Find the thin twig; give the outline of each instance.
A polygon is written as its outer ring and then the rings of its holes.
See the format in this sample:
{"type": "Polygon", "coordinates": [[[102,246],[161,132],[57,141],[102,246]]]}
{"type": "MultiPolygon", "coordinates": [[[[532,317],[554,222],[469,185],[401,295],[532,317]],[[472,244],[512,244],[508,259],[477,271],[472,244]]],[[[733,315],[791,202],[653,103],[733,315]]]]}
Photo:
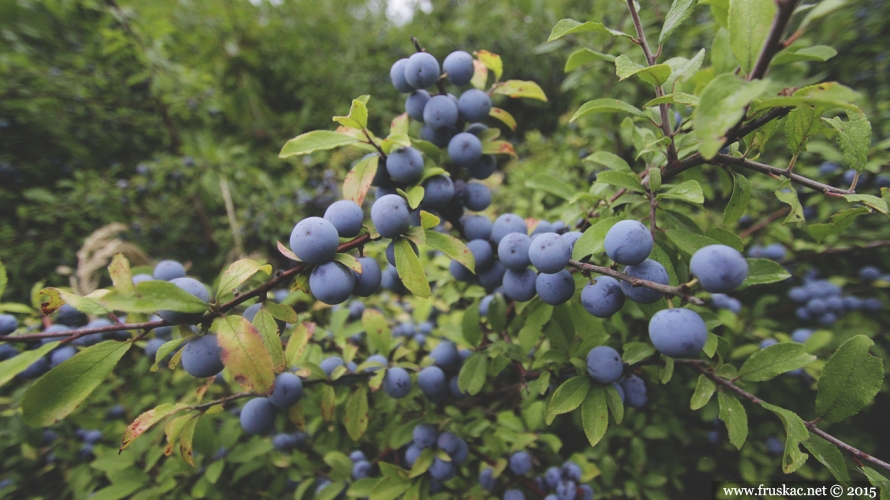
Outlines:
{"type": "Polygon", "coordinates": [[[831,186],[791,172],[786,169],[779,168],[768,165],[743,158],[722,154],[718,154],[709,162],[716,164],[734,166],[763,173],[776,177],[783,177],[788,178],[791,182],[828,195],[839,195],[854,194],[855,191],[842,189],[831,186]]]}
{"type": "MultiPolygon", "coordinates": [[[[699,360],[683,359],[677,359],[675,363],[689,366],[717,384],[733,392],[748,401],[755,404],[762,405],[765,401],[739,387],[734,383],[715,374],[707,363],[699,360]]],[[[818,419],[810,422],[805,422],[806,427],[811,432],[843,449],[856,458],[870,462],[886,470],[890,471],[890,464],[874,457],[842,441],[817,427],[818,419]]]]}
{"type": "Polygon", "coordinates": [[[574,260],[570,260],[569,265],[584,272],[592,272],[608,276],[631,283],[634,286],[639,286],[663,293],[664,294],[678,297],[687,302],[702,306],[706,305],[703,300],[685,293],[682,288],[658,283],[633,277],[625,273],[609,268],[580,262],[574,260]]]}
{"type": "Polygon", "coordinates": [[[206,403],[189,407],[188,410],[200,411],[204,411],[214,406],[219,405],[224,405],[232,401],[243,398],[258,395],[253,392],[241,392],[243,393],[238,393],[216,400],[206,403]]]}
{"type": "MultiPolygon", "coordinates": [[[[60,332],[5,336],[0,336],[0,342],[32,342],[50,338],[68,338],[75,339],[87,334],[110,332],[124,330],[152,329],[165,326],[173,326],[175,325],[166,321],[142,322],[141,323],[112,325],[104,327],[86,329],[77,329],[60,332]]],[[[267,282],[250,291],[241,294],[229,301],[218,306],[215,311],[209,311],[199,320],[190,324],[209,323],[218,315],[229,311],[246,301],[254,297],[263,296],[276,286],[285,282],[294,276],[306,270],[308,266],[301,263],[291,269],[283,272],[267,282]]],[[[366,233],[339,246],[337,252],[341,253],[362,246],[371,240],[370,234],[366,233]]]]}
{"type": "Polygon", "coordinates": [[[792,207],[788,206],[775,211],[764,219],[758,222],[749,228],[739,233],[739,237],[743,239],[757,232],[766,227],[771,223],[780,218],[786,215],[790,212],[791,208],[792,207]]]}
{"type": "MultiPolygon", "coordinates": [[[[627,4],[638,36],[638,41],[643,51],[647,61],[648,66],[654,66],[661,51],[660,46],[657,53],[653,54],[649,45],[638,13],[634,4],[634,0],[627,0],[627,4]]],[[[667,103],[661,103],[659,107],[661,118],[661,126],[664,136],[670,138],[667,151],[667,158],[668,164],[676,161],[678,157],[669,116],[669,111],[670,105],[667,103]]],[[[654,85],[656,97],[663,97],[665,94],[661,85],[654,85]]]]}

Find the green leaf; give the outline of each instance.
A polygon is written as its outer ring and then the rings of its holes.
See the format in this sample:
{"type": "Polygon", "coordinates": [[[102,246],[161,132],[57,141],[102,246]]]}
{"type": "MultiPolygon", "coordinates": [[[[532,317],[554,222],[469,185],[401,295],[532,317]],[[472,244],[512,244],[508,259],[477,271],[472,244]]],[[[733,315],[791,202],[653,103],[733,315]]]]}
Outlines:
{"type": "Polygon", "coordinates": [[[23,397],[21,404],[23,420],[32,427],[46,427],[63,419],[80,405],[108,376],[120,360],[133,344],[128,342],[105,341],[82,350],[38,379],[27,391],[23,397]]]}
{"type": "Polygon", "coordinates": [[[495,85],[492,93],[497,94],[506,95],[512,98],[528,98],[540,100],[546,102],[547,98],[544,92],[538,84],[532,81],[512,80],[508,80],[495,85]]]}
{"type": "Polygon", "coordinates": [[[405,239],[394,240],[395,248],[394,250],[397,270],[400,278],[404,285],[415,295],[421,298],[428,298],[431,293],[430,286],[421,262],[419,258],[414,252],[409,241],[405,239]]]}
{"type": "Polygon", "coordinates": [[[865,207],[859,207],[840,211],[832,216],[830,223],[818,224],[811,224],[806,227],[813,238],[820,243],[829,236],[838,235],[847,229],[858,216],[870,213],[869,209],[865,207]]]}
{"type": "Polygon", "coordinates": [[[385,477],[380,479],[374,487],[372,493],[369,498],[369,500],[394,500],[402,495],[411,488],[411,483],[406,481],[398,481],[391,478],[385,477]]]}
{"type": "MultiPolygon", "coordinates": [[[[287,367],[296,367],[302,358],[304,352],[312,337],[315,329],[315,323],[299,323],[294,326],[287,342],[285,350],[285,358],[287,367]]],[[[373,342],[369,345],[373,346],[373,342]]]]}
{"type": "Polygon", "coordinates": [[[726,132],[742,118],[749,103],[760,95],[767,89],[769,82],[765,80],[746,82],[739,77],[732,73],[723,73],[714,78],[701,93],[699,106],[693,111],[693,133],[700,141],[699,150],[706,159],[712,159],[724,145],[726,132]]]}
{"type": "Polygon", "coordinates": [[[719,412],[718,416],[726,425],[728,432],[730,443],[740,450],[747,437],[748,431],[748,422],[745,410],[741,403],[735,398],[724,392],[719,392],[718,396],[719,412]]]}
{"type": "Polygon", "coordinates": [[[406,196],[409,206],[412,210],[416,209],[420,204],[423,199],[425,191],[424,187],[420,186],[415,186],[409,189],[406,196]]]}
{"type": "Polygon", "coordinates": [[[882,360],[869,353],[869,349],[875,342],[860,333],[843,343],[824,365],[818,384],[816,403],[816,413],[827,421],[838,422],[858,413],[860,409],[871,401],[880,390],[883,382],[884,370],[882,360]]]}
{"type": "Polygon", "coordinates": [[[252,323],[262,338],[264,344],[270,355],[272,362],[272,367],[275,372],[279,373],[285,369],[286,363],[285,355],[279,335],[278,327],[277,323],[271,313],[266,309],[264,304],[254,317],[252,323]]]}
{"type": "Polygon", "coordinates": [[[740,290],[750,286],[768,284],[783,281],[792,275],[778,263],[769,259],[761,259],[747,258],[748,268],[748,275],[744,282],[737,288],[740,290]]]}
{"type": "Polygon", "coordinates": [[[568,58],[565,65],[564,70],[567,73],[590,62],[603,60],[609,62],[614,62],[615,56],[594,51],[586,48],[582,48],[572,53],[568,58]]]}
{"type": "Polygon", "coordinates": [[[604,98],[589,101],[581,106],[570,119],[570,123],[583,116],[593,114],[624,112],[637,116],[645,116],[643,112],[637,108],[621,100],[604,98]]]}
{"type": "Polygon", "coordinates": [[[359,385],[349,398],[346,404],[344,420],[344,425],[351,439],[357,442],[364,434],[367,429],[369,420],[369,410],[367,398],[367,390],[364,386],[359,385]]]}
{"type": "Polygon", "coordinates": [[[657,199],[673,199],[694,204],[700,204],[704,203],[704,195],[701,187],[697,180],[689,180],[675,186],[663,193],[657,194],[657,199]]]}
{"type": "Polygon", "coordinates": [[[201,313],[207,311],[208,304],[170,282],[158,280],[152,280],[139,283],[135,288],[135,294],[129,295],[113,290],[101,298],[101,303],[109,309],[134,313],[153,313],[159,310],[169,310],[187,313],[201,313]]]}
{"type": "Polygon", "coordinates": [[[337,253],[333,256],[332,260],[338,262],[354,272],[361,274],[362,272],[362,267],[360,262],[356,258],[349,254],[343,253],[337,253]]]}
{"type": "Polygon", "coordinates": [[[549,403],[548,412],[552,415],[556,415],[570,412],[581,405],[591,387],[590,378],[587,376],[577,376],[567,380],[554,391],[549,403]]]}
{"type": "MultiPolygon", "coordinates": [[[[187,338],[181,338],[177,339],[173,339],[162,344],[158,349],[155,355],[155,360],[150,369],[151,372],[156,372],[159,368],[160,363],[165,360],[168,356],[182,344],[188,340],[187,338]]],[[[170,360],[170,364],[177,362],[175,356],[170,360]]]]}
{"type": "Polygon", "coordinates": [[[410,471],[409,476],[411,478],[415,478],[425,473],[433,463],[436,457],[435,456],[434,447],[427,447],[422,451],[421,455],[417,458],[410,471]]]}
{"type": "Polygon", "coordinates": [[[658,44],[663,45],[666,40],[672,35],[677,28],[691,16],[695,9],[698,0],[674,0],[664,22],[659,38],[658,44]]]}
{"type": "Polygon", "coordinates": [[[540,338],[544,325],[552,319],[553,307],[540,301],[534,301],[524,312],[525,322],[518,335],[519,344],[523,352],[527,353],[531,351],[540,338]]]}
{"type": "Polygon", "coordinates": [[[784,179],[775,192],[776,197],[782,202],[788,204],[791,209],[788,215],[782,223],[798,225],[805,222],[805,218],[803,212],[803,208],[800,202],[795,189],[789,179],[784,179]]]}
{"type": "Polygon", "coordinates": [[[723,225],[728,226],[738,221],[740,217],[744,214],[751,196],[751,191],[750,184],[747,178],[742,175],[730,170],[733,180],[733,190],[729,201],[724,211],[724,216],[723,225]]]}
{"type": "Polygon", "coordinates": [[[487,370],[487,356],[479,352],[475,352],[469,357],[463,365],[459,373],[458,380],[459,387],[462,391],[472,395],[478,394],[484,386],[486,380],[487,370]]]}
{"type": "Polygon", "coordinates": [[[744,244],[740,237],[735,233],[725,228],[717,227],[713,227],[707,231],[705,235],[716,240],[722,244],[730,247],[740,252],[740,253],[744,251],[744,244]]]}
{"type": "Polygon", "coordinates": [[[283,147],[279,154],[279,158],[286,158],[297,155],[305,155],[320,150],[328,150],[347,145],[359,142],[358,138],[338,132],[319,130],[302,134],[288,141],[283,147]]]}
{"type": "Polygon", "coordinates": [[[261,271],[267,274],[272,274],[272,266],[268,264],[265,265],[251,259],[241,259],[231,264],[223,274],[220,279],[217,294],[217,301],[232,294],[237,288],[255,274],[261,271]]]}
{"type": "Polygon", "coordinates": [[[868,159],[868,153],[871,142],[872,127],[869,121],[861,111],[851,111],[846,112],[849,120],[845,122],[838,117],[822,120],[837,131],[836,139],[845,160],[849,167],[859,172],[863,170],[868,159]]]}
{"type": "Polygon", "coordinates": [[[358,129],[363,129],[367,128],[368,114],[368,110],[366,106],[367,98],[368,96],[363,96],[358,99],[353,99],[348,116],[344,117],[340,116],[333,117],[333,121],[337,122],[346,127],[358,129]]]}
{"type": "Polygon", "coordinates": [[[756,102],[752,105],[752,111],[756,112],[766,109],[777,107],[808,107],[815,111],[817,116],[825,111],[836,108],[851,110],[859,110],[852,103],[860,98],[858,93],[847,87],[836,82],[827,82],[804,87],[796,91],[790,96],[781,96],[765,98],[756,102]]]}
{"type": "Polygon", "coordinates": [[[622,357],[623,362],[632,365],[652,356],[656,351],[654,347],[648,343],[636,342],[632,342],[630,343],[624,344],[623,348],[622,357]]]}
{"type": "MultiPolygon", "coordinates": [[[[691,59],[687,59],[682,57],[677,57],[669,59],[664,63],[672,68],[671,75],[665,84],[666,88],[672,90],[676,84],[690,79],[700,70],[704,60],[705,53],[705,49],[700,49],[698,53],[691,59]]],[[[696,99],[695,106],[699,103],[698,97],[696,99]]]]}
{"type": "Polygon", "coordinates": [[[776,3],[772,0],[730,0],[728,20],[730,37],[730,47],[744,74],[750,73],[753,68],[764,45],[777,10],[776,3]]]}
{"type": "Polygon", "coordinates": [[[771,63],[772,66],[776,66],[790,63],[806,61],[816,61],[823,62],[837,55],[837,51],[832,47],[824,45],[818,45],[807,47],[796,50],[787,49],[776,55],[771,63]]]}
{"type": "Polygon", "coordinates": [[[844,197],[848,202],[855,203],[861,203],[883,214],[888,214],[888,204],[886,200],[872,195],[859,195],[854,194],[850,195],[844,195],[844,197]]]}
{"type": "Polygon", "coordinates": [[[603,437],[608,427],[608,405],[606,399],[606,394],[605,387],[600,385],[595,385],[591,389],[583,401],[582,412],[582,422],[584,430],[591,447],[595,446],[603,437]]]}
{"type": "Polygon", "coordinates": [[[815,458],[826,467],[841,484],[846,485],[850,482],[850,479],[845,460],[839,449],[833,444],[815,435],[810,435],[809,439],[802,442],[804,446],[812,455],[815,458]]]}
{"type": "Polygon", "coordinates": [[[643,66],[634,62],[625,55],[620,55],[615,59],[616,73],[622,81],[632,76],[636,76],[646,83],[658,86],[663,85],[669,78],[672,70],[670,66],[666,64],[658,64],[650,66],[643,66]]]}
{"type": "Polygon", "coordinates": [[[539,174],[526,181],[525,186],[529,188],[541,190],[555,195],[565,200],[571,199],[575,193],[574,189],[566,183],[550,174],[539,174]]]}
{"type": "Polygon", "coordinates": [[[50,342],[35,349],[22,352],[11,358],[0,362],[0,388],[11,380],[18,374],[26,369],[38,359],[43,357],[56,347],[59,347],[59,342],[50,342]]]}
{"type": "Polygon", "coordinates": [[[127,448],[133,441],[152,427],[156,423],[171,415],[188,408],[188,405],[181,403],[163,403],[150,410],[142,413],[131,423],[127,427],[122,438],[120,450],[127,448]]]}
{"type": "Polygon", "coordinates": [[[668,229],[664,232],[672,242],[682,251],[690,256],[703,247],[721,243],[711,238],[681,229],[668,229]]]}
{"type": "Polygon", "coordinates": [[[585,32],[591,32],[606,33],[615,36],[621,36],[631,39],[634,38],[625,33],[607,28],[602,23],[594,22],[587,22],[583,23],[570,19],[562,19],[553,28],[547,42],[552,41],[560,38],[566,35],[585,32]]]}
{"type": "Polygon", "coordinates": [[[786,431],[786,441],[782,464],[783,472],[789,474],[795,471],[806,462],[808,455],[800,451],[799,444],[809,439],[810,435],[802,419],[795,413],[773,405],[763,402],[761,406],[777,415],[783,423],[786,431]]]}
{"type": "Polygon", "coordinates": [[[737,378],[747,381],[760,382],[770,380],[781,374],[804,367],[816,359],[813,355],[807,353],[803,345],[795,342],[782,342],[756,351],[747,359],[740,369],[737,378]]]}
{"type": "Polygon", "coordinates": [[[401,114],[396,116],[391,122],[390,127],[390,136],[395,135],[407,135],[409,131],[409,117],[407,112],[401,114]]]}
{"type": "Polygon", "coordinates": [[[179,437],[179,444],[180,454],[184,461],[194,467],[196,466],[193,455],[193,439],[196,426],[202,413],[198,413],[188,420],[182,430],[179,437]]]}
{"type": "Polygon", "coordinates": [[[280,304],[270,301],[266,301],[263,307],[275,318],[284,322],[294,324],[298,322],[298,316],[292,307],[285,304],[280,304]]]}
{"type": "Polygon", "coordinates": [[[426,231],[426,244],[446,254],[446,255],[459,262],[471,271],[475,273],[475,261],[473,255],[462,241],[454,237],[430,229],[426,231]]]}
{"type": "Polygon", "coordinates": [[[336,395],[333,386],[324,384],[320,389],[321,395],[321,401],[320,406],[323,419],[326,423],[332,420],[336,406],[336,395]]]}
{"type": "MultiPolygon", "coordinates": [[[[129,294],[133,293],[135,288],[132,279],[132,275],[129,262],[122,253],[116,253],[113,257],[111,262],[108,267],[108,270],[114,286],[114,288],[125,294],[129,294]]],[[[2,295],[2,287],[0,287],[0,295],[2,295]]]]}
{"type": "Polygon", "coordinates": [[[517,123],[514,117],[508,112],[500,108],[492,107],[488,115],[500,121],[509,127],[510,129],[515,131],[517,127],[517,123]]]}
{"type": "MultiPolygon", "coordinates": [[[[422,209],[420,213],[421,217],[421,225],[425,231],[426,230],[434,228],[439,225],[441,221],[440,218],[422,209]]],[[[427,235],[427,241],[429,241],[429,235],[427,235]]]]}
{"type": "Polygon", "coordinates": [[[704,375],[700,375],[694,392],[690,401],[690,408],[693,410],[697,410],[702,408],[710,401],[716,389],[716,384],[710,379],[704,375]]]}
{"type": "Polygon", "coordinates": [[[611,227],[624,218],[616,216],[601,219],[586,230],[581,237],[577,240],[573,249],[572,259],[577,260],[581,260],[590,255],[598,255],[604,251],[604,240],[605,236],[611,227]]]}
{"type": "Polygon", "coordinates": [[[461,322],[461,327],[464,339],[472,346],[477,346],[481,341],[483,337],[483,333],[480,322],[479,301],[475,300],[468,308],[464,310],[461,322]]]}
{"type": "Polygon", "coordinates": [[[582,161],[598,164],[606,167],[611,170],[622,171],[632,171],[628,163],[622,158],[610,152],[604,151],[597,151],[587,157],[582,161]]]}
{"type": "Polygon", "coordinates": [[[81,312],[88,314],[103,315],[111,311],[97,301],[109,293],[107,290],[97,290],[90,294],[92,296],[82,297],[76,294],[57,288],[50,287],[40,290],[40,295],[48,297],[48,301],[42,301],[40,305],[41,311],[45,314],[50,314],[56,310],[64,304],[68,304],[81,312]]]}
{"type": "Polygon", "coordinates": [[[508,141],[487,141],[482,144],[482,150],[483,154],[507,154],[515,157],[517,156],[513,145],[508,141]]]}
{"type": "MultiPolygon", "coordinates": [[[[624,412],[624,404],[617,390],[613,384],[605,385],[605,393],[607,405],[611,413],[616,424],[620,424],[623,420],[624,412]]],[[[582,408],[582,414],[583,412],[583,406],[582,408]]]]}
{"type": "Polygon", "coordinates": [[[885,476],[868,467],[862,466],[859,469],[868,479],[871,484],[881,489],[881,500],[886,500],[888,492],[890,492],[890,481],[885,476]]]}
{"type": "Polygon", "coordinates": [[[260,393],[264,393],[271,389],[274,383],[274,375],[272,367],[272,358],[261,335],[247,319],[238,315],[228,315],[216,319],[210,329],[217,332],[217,341],[222,353],[221,357],[224,365],[230,371],[237,382],[245,389],[260,393]]]}
{"type": "Polygon", "coordinates": [[[486,50],[480,50],[474,53],[476,54],[478,60],[483,63],[485,67],[492,71],[495,75],[496,80],[499,80],[503,73],[503,65],[501,57],[497,54],[492,53],[486,50]]]}
{"type": "Polygon", "coordinates": [[[697,106],[700,101],[698,97],[693,95],[680,92],[669,94],[653,99],[646,103],[643,107],[650,107],[662,104],[679,104],[693,106],[697,106]]]}
{"type": "Polygon", "coordinates": [[[635,173],[621,171],[607,170],[598,173],[597,176],[596,182],[607,184],[637,192],[645,192],[645,187],[644,189],[638,177],[635,173]]]}
{"type": "Polygon", "coordinates": [[[650,191],[654,193],[660,190],[662,186],[662,173],[660,167],[652,167],[648,169],[649,175],[649,187],[650,191]]]}
{"type": "Polygon", "coordinates": [[[372,352],[376,352],[388,357],[391,348],[392,340],[390,328],[381,312],[369,308],[364,311],[362,315],[362,326],[366,333],[368,340],[368,345],[372,352]]]}
{"type": "Polygon", "coordinates": [[[4,264],[0,260],[0,298],[4,293],[8,283],[8,278],[6,269],[4,264]]]}
{"type": "Polygon", "coordinates": [[[366,196],[377,173],[378,165],[380,157],[376,154],[370,154],[358,161],[345,177],[342,189],[344,199],[353,201],[359,205],[363,203],[366,196]]]}

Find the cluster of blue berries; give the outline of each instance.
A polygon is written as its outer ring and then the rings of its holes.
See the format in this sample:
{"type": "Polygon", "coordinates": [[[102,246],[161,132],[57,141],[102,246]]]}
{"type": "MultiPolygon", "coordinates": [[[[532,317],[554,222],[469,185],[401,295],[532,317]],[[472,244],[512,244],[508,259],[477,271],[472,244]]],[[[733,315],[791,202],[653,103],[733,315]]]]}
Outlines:
{"type": "Polygon", "coordinates": [[[440,483],[450,480],[457,474],[459,466],[465,462],[469,455],[469,447],[465,441],[451,432],[445,432],[439,433],[435,425],[421,424],[415,427],[412,433],[413,441],[405,451],[404,458],[407,466],[411,468],[425,450],[432,448],[435,456],[432,463],[429,467],[428,471],[432,479],[431,490],[441,489],[440,483]],[[451,460],[443,460],[439,453],[443,453],[451,460]]]}
{"type": "MultiPolygon", "coordinates": [[[[883,304],[879,298],[861,298],[851,295],[844,294],[842,288],[828,280],[805,277],[801,286],[792,287],[788,292],[788,297],[798,306],[795,312],[798,319],[826,326],[833,324],[846,313],[854,311],[862,311],[868,313],[875,313],[883,309],[883,304]]],[[[860,271],[860,277],[863,282],[870,283],[882,277],[880,270],[873,266],[867,266],[860,271]]]]}

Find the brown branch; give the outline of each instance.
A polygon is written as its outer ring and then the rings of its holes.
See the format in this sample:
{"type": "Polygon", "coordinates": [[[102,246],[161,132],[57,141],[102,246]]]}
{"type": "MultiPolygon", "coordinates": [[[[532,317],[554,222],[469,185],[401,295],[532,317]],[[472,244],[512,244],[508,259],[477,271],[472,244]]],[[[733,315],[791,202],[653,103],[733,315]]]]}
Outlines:
{"type": "Polygon", "coordinates": [[[739,233],[739,237],[743,239],[759,231],[778,219],[790,213],[791,207],[787,206],[771,214],[764,219],[758,222],[746,230],[739,233]]]}
{"type": "MultiPolygon", "coordinates": [[[[780,108],[774,108],[767,112],[741,126],[735,127],[727,134],[727,140],[725,144],[728,146],[739,141],[749,134],[755,131],[767,123],[785,116],[793,109],[789,107],[784,107],[780,108]]],[[[697,166],[702,165],[709,162],[699,153],[695,153],[687,158],[673,164],[669,164],[667,168],[663,170],[663,178],[666,179],[675,176],[684,171],[697,166]]]]}
{"type": "Polygon", "coordinates": [[[855,191],[842,189],[831,186],[788,171],[787,169],[783,169],[760,163],[743,158],[722,154],[718,154],[709,162],[715,164],[727,166],[734,166],[763,173],[775,177],[784,177],[789,179],[792,183],[803,186],[827,195],[839,195],[854,194],[855,191]]]}
{"type": "MultiPolygon", "coordinates": [[[[654,66],[661,51],[660,46],[657,53],[653,54],[649,45],[638,13],[634,4],[634,0],[627,0],[628,9],[632,17],[635,28],[638,36],[637,41],[643,51],[647,61],[648,66],[654,66]]],[[[668,164],[675,162],[678,158],[671,124],[669,116],[669,111],[670,105],[667,103],[661,103],[659,107],[661,118],[661,128],[664,136],[670,138],[667,151],[667,160],[668,164]]],[[[665,94],[661,85],[654,85],[656,97],[663,97],[665,94]]]]}
{"type": "MultiPolygon", "coordinates": [[[[689,366],[712,381],[736,394],[746,400],[757,405],[762,405],[765,401],[739,387],[734,383],[715,374],[707,363],[699,360],[683,359],[676,359],[675,363],[689,366]]],[[[805,422],[807,429],[822,438],[850,453],[853,457],[870,462],[886,470],[890,471],[890,464],[868,454],[846,443],[815,426],[820,419],[809,422],[805,422]]]]}
{"type": "Polygon", "coordinates": [[[608,276],[631,283],[634,286],[639,286],[657,291],[667,295],[676,296],[687,302],[698,305],[704,306],[705,302],[698,298],[685,293],[683,288],[666,285],[636,278],[622,272],[609,268],[580,262],[574,260],[570,260],[568,265],[585,272],[592,272],[608,276]]]}
{"type": "Polygon", "coordinates": [[[189,407],[188,410],[199,411],[205,411],[213,406],[220,405],[224,405],[232,401],[243,398],[257,395],[259,395],[253,392],[241,392],[243,393],[238,393],[216,400],[210,402],[189,407]]]}
{"type": "Polygon", "coordinates": [[[366,128],[362,127],[362,131],[369,142],[378,152],[381,156],[384,163],[385,163],[388,157],[380,145],[375,142],[368,132],[366,128]]]}
{"type": "Polygon", "coordinates": [[[754,66],[748,75],[747,80],[759,79],[764,77],[774,56],[783,48],[781,40],[783,34],[794,12],[799,0],[776,0],[776,4],[778,8],[765,43],[754,66]]]}
{"type": "MultiPolygon", "coordinates": [[[[29,342],[38,341],[49,338],[68,338],[72,340],[88,334],[127,330],[152,329],[164,326],[175,326],[165,320],[140,323],[112,325],[104,327],[85,329],[77,329],[60,332],[6,336],[0,336],[0,341],[15,342],[29,342]]],[[[244,302],[254,297],[263,296],[276,286],[287,281],[292,277],[306,270],[308,266],[302,263],[291,269],[280,273],[274,278],[252,290],[239,295],[232,300],[222,304],[207,313],[199,320],[191,324],[209,323],[218,315],[229,311],[244,302]]],[[[338,254],[364,245],[371,240],[370,234],[366,233],[352,240],[341,244],[337,250],[338,254]]]]}

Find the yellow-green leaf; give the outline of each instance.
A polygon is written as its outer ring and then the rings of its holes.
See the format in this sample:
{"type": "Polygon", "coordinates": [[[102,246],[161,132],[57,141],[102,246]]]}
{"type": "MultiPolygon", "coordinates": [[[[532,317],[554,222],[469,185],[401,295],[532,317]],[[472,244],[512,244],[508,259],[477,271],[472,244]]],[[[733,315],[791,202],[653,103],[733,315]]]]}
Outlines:
{"type": "Polygon", "coordinates": [[[493,90],[493,94],[499,94],[506,95],[512,98],[531,98],[547,102],[547,98],[543,90],[538,84],[532,81],[508,80],[496,85],[493,90]]]}
{"type": "Polygon", "coordinates": [[[258,393],[266,393],[274,383],[273,362],[270,354],[260,334],[246,318],[238,315],[230,315],[215,319],[211,329],[217,333],[217,340],[222,352],[222,362],[242,387],[246,390],[252,390],[258,393]]]}
{"type": "Polygon", "coordinates": [[[327,150],[359,142],[358,138],[338,132],[318,130],[302,134],[288,141],[283,147],[279,154],[279,158],[286,158],[297,155],[305,155],[320,150],[327,150]]]}
{"type": "Polygon", "coordinates": [[[231,264],[223,274],[220,279],[217,292],[217,300],[230,295],[242,284],[255,274],[261,271],[267,274],[272,274],[272,266],[268,264],[263,264],[251,259],[241,259],[231,264]]]}

